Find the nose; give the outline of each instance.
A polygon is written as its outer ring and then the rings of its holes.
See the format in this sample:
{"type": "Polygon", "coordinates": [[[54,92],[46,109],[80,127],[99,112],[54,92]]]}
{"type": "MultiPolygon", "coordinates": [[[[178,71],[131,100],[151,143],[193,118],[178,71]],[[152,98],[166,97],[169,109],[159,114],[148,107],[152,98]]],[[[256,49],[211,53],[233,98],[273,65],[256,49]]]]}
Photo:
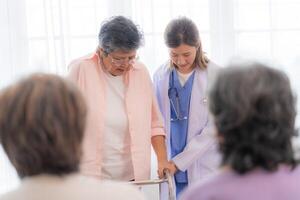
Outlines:
{"type": "Polygon", "coordinates": [[[124,69],[129,69],[131,66],[131,64],[127,62],[123,62],[119,67],[123,68],[124,69]]]}
{"type": "Polygon", "coordinates": [[[180,65],[184,65],[186,63],[185,59],[181,56],[179,56],[177,60],[177,63],[175,64],[180,65]]]}

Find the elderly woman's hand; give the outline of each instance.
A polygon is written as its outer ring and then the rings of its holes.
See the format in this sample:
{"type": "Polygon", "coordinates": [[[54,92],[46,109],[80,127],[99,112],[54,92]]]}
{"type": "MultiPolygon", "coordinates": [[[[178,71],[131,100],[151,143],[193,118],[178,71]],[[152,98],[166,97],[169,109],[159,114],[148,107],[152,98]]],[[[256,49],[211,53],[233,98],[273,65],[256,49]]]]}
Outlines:
{"type": "Polygon", "coordinates": [[[158,160],[158,169],[157,171],[159,178],[164,178],[164,170],[166,169],[170,171],[171,166],[169,162],[167,161],[169,160],[158,160]]]}

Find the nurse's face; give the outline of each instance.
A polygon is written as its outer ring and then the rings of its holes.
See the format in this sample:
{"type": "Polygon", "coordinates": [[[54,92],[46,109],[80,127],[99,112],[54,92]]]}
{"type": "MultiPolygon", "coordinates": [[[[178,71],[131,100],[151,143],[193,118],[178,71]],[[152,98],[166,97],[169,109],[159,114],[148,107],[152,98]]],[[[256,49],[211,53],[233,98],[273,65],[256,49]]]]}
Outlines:
{"type": "Polygon", "coordinates": [[[192,71],[194,69],[195,65],[195,60],[197,48],[196,47],[184,44],[181,44],[181,45],[175,48],[169,48],[170,59],[175,66],[179,72],[184,73],[188,73],[192,71]]]}
{"type": "Polygon", "coordinates": [[[136,50],[124,51],[120,50],[116,50],[106,55],[102,56],[104,67],[110,74],[114,76],[118,76],[122,75],[131,69],[134,64],[136,60],[136,50]]]}

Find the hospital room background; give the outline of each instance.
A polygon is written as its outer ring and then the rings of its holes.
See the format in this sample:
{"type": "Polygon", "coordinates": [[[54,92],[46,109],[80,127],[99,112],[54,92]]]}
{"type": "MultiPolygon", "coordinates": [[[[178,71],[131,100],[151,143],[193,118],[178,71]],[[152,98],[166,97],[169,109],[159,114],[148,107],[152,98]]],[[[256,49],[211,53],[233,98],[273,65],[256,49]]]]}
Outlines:
{"type": "MultiPolygon", "coordinates": [[[[103,20],[115,15],[123,15],[131,18],[144,32],[145,43],[138,53],[141,61],[146,64],[151,75],[168,57],[168,52],[163,40],[163,32],[167,23],[172,19],[178,16],[186,16],[192,19],[198,26],[204,50],[209,58],[223,67],[229,62],[235,59],[246,58],[255,58],[266,62],[270,62],[275,66],[285,71],[290,78],[296,95],[300,95],[300,29],[300,0],[0,0],[0,89],[22,76],[35,72],[48,72],[66,76],[68,63],[73,59],[86,54],[95,50],[97,43],[97,34],[103,20]]],[[[19,183],[17,176],[0,146],[0,195],[16,187],[19,183]]],[[[152,158],[152,177],[155,178],[156,172],[155,158],[152,158]]],[[[295,148],[300,150],[300,137],[295,139],[295,148]]],[[[300,124],[300,120],[297,116],[297,128],[300,124]]],[[[298,103],[298,113],[300,110],[300,103],[298,103]]]]}

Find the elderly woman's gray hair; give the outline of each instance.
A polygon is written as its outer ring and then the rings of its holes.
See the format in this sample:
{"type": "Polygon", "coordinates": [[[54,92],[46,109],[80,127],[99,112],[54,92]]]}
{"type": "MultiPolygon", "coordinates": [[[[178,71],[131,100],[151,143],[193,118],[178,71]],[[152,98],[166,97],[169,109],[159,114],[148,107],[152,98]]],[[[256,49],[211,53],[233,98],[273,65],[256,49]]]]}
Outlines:
{"type": "Polygon", "coordinates": [[[223,164],[229,166],[238,173],[243,174],[255,168],[259,167],[269,171],[276,170],[280,164],[286,164],[292,166],[296,166],[296,160],[291,143],[291,139],[296,133],[295,126],[296,106],[296,100],[292,92],[289,79],[284,73],[260,63],[243,63],[238,65],[228,67],[221,71],[210,93],[210,109],[214,117],[215,123],[220,138],[220,148],[223,158],[223,164]]]}
{"type": "Polygon", "coordinates": [[[143,42],[143,35],[142,33],[136,25],[129,19],[125,17],[121,16],[115,16],[104,22],[101,27],[98,37],[99,41],[99,47],[103,49],[106,54],[108,54],[116,50],[118,50],[129,51],[138,49],[142,44],[143,42]]]}

